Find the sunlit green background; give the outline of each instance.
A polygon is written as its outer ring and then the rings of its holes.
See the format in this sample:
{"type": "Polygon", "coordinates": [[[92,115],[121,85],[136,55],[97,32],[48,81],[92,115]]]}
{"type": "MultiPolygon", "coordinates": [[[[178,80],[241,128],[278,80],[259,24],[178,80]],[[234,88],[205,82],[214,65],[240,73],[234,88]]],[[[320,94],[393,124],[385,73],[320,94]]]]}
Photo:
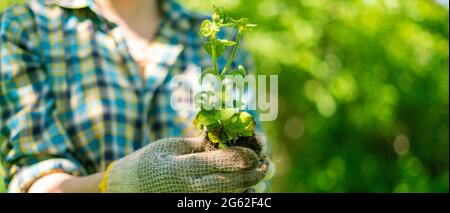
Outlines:
{"type": "MultiPolygon", "coordinates": [[[[449,174],[449,116],[448,111],[449,81],[449,51],[448,47],[449,25],[448,1],[420,0],[213,0],[181,0],[190,8],[200,11],[209,11],[213,3],[224,7],[237,17],[245,16],[257,23],[260,27],[246,36],[246,46],[254,54],[259,74],[279,74],[279,118],[274,122],[267,122],[263,125],[273,144],[273,160],[278,168],[270,190],[276,192],[448,192],[449,174]]],[[[0,11],[12,1],[0,0],[0,11]]]]}

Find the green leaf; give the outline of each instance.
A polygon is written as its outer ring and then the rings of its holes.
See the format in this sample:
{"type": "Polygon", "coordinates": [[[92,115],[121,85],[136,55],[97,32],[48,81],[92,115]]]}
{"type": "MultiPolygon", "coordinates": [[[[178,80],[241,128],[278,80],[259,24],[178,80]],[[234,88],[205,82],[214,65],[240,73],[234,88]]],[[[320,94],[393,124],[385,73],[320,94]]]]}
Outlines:
{"type": "Polygon", "coordinates": [[[228,146],[224,143],[219,143],[219,149],[226,149],[228,146]]]}
{"type": "Polygon", "coordinates": [[[236,110],[232,108],[227,108],[229,109],[217,110],[216,113],[215,118],[218,120],[222,121],[230,119],[236,112],[236,110]]]}
{"type": "Polygon", "coordinates": [[[223,44],[225,46],[232,46],[236,45],[236,42],[224,39],[219,39],[218,38],[217,43],[223,44]]]}
{"type": "Polygon", "coordinates": [[[206,126],[207,131],[214,132],[220,131],[223,127],[222,125],[217,122],[206,126]]]}
{"type": "Polygon", "coordinates": [[[235,26],[235,27],[241,31],[244,31],[255,28],[258,26],[255,24],[250,23],[249,19],[245,18],[242,18],[238,20],[234,20],[235,26]]]}
{"type": "Polygon", "coordinates": [[[239,134],[249,135],[253,134],[255,124],[253,118],[249,113],[245,112],[241,112],[239,113],[234,115],[229,119],[222,122],[224,126],[224,131],[229,135],[233,136],[234,138],[238,136],[235,136],[239,134]]]}
{"type": "Polygon", "coordinates": [[[246,112],[240,112],[239,116],[239,120],[242,124],[244,129],[245,128],[245,126],[246,128],[249,123],[254,121],[252,115],[246,112]]]}
{"type": "MultiPolygon", "coordinates": [[[[215,51],[216,57],[220,57],[224,53],[225,49],[225,45],[223,43],[217,42],[215,44],[215,51]]],[[[203,46],[207,53],[212,56],[213,46],[211,42],[212,41],[209,41],[205,43],[204,46],[203,46]]]]}
{"type": "Polygon", "coordinates": [[[198,129],[199,131],[203,131],[204,127],[204,125],[199,122],[197,118],[194,118],[193,123],[193,124],[197,130],[198,129]]]}
{"type": "Polygon", "coordinates": [[[226,120],[222,121],[222,123],[224,127],[224,129],[232,130],[236,130],[236,131],[240,129],[240,126],[238,122],[241,122],[237,119],[239,118],[239,114],[234,114],[232,117],[226,120]]]}
{"type": "Polygon", "coordinates": [[[242,18],[238,20],[235,22],[241,25],[245,25],[249,23],[250,22],[248,18],[242,18]]]}
{"type": "Polygon", "coordinates": [[[210,41],[206,42],[205,43],[203,46],[206,52],[210,55],[212,55],[212,46],[210,41]]]}
{"type": "Polygon", "coordinates": [[[199,34],[200,34],[201,37],[208,37],[215,33],[219,31],[219,28],[213,23],[209,20],[204,20],[201,25],[199,34]]]}
{"type": "Polygon", "coordinates": [[[243,77],[244,78],[246,77],[247,73],[245,69],[242,65],[239,65],[238,70],[234,70],[228,74],[234,76],[239,75],[243,77]]]}
{"type": "Polygon", "coordinates": [[[216,57],[218,57],[222,56],[225,51],[225,47],[224,44],[220,43],[216,43],[216,57]]]}
{"type": "Polygon", "coordinates": [[[252,136],[256,126],[256,124],[254,120],[252,115],[246,112],[241,112],[239,118],[243,125],[243,129],[240,133],[241,135],[249,137],[250,136],[252,136]]]}
{"type": "Polygon", "coordinates": [[[224,124],[224,128],[223,130],[227,137],[227,140],[232,140],[238,137],[239,135],[239,130],[238,130],[231,128],[229,127],[231,126],[226,126],[226,124],[224,124]]]}
{"type": "Polygon", "coordinates": [[[212,18],[215,23],[226,24],[228,22],[229,18],[226,14],[224,8],[222,7],[213,6],[213,13],[212,18]]]}
{"type": "Polygon", "coordinates": [[[202,84],[204,78],[207,74],[211,74],[217,76],[217,74],[215,70],[213,69],[215,68],[208,68],[204,70],[201,75],[199,79],[199,83],[202,84]]]}
{"type": "Polygon", "coordinates": [[[247,24],[244,26],[248,29],[256,28],[258,26],[255,24],[247,24]]]}
{"type": "Polygon", "coordinates": [[[238,121],[238,120],[240,112],[239,113],[239,114],[236,114],[231,117],[228,121],[233,123],[237,121],[238,121]]]}
{"type": "Polygon", "coordinates": [[[201,25],[199,34],[200,34],[201,37],[209,37],[211,34],[212,33],[211,28],[212,22],[209,20],[204,20],[201,25]]]}
{"type": "Polygon", "coordinates": [[[245,68],[241,65],[239,65],[238,68],[238,70],[244,74],[245,75],[247,75],[247,72],[245,68]]]}
{"type": "Polygon", "coordinates": [[[218,122],[215,118],[215,111],[213,110],[208,111],[206,110],[202,110],[196,115],[196,119],[198,123],[202,124],[207,126],[210,125],[214,124],[218,122]]]}
{"type": "Polygon", "coordinates": [[[237,138],[239,135],[247,137],[253,136],[256,125],[256,123],[255,123],[252,115],[246,112],[241,112],[237,114],[235,114],[230,118],[222,122],[223,126],[224,130],[223,128],[224,133],[228,136],[228,140],[232,140],[237,138]]]}
{"type": "Polygon", "coordinates": [[[221,141],[220,137],[217,133],[216,135],[215,132],[208,132],[208,136],[209,140],[213,143],[220,143],[221,141]]]}
{"type": "Polygon", "coordinates": [[[196,105],[196,107],[202,108],[202,109],[206,107],[209,109],[213,108],[211,107],[212,104],[210,100],[212,96],[215,96],[215,93],[212,91],[202,91],[198,93],[194,96],[194,102],[196,105]]]}
{"type": "Polygon", "coordinates": [[[245,137],[249,137],[253,136],[253,130],[249,131],[244,131],[239,134],[243,136],[245,137]]]}

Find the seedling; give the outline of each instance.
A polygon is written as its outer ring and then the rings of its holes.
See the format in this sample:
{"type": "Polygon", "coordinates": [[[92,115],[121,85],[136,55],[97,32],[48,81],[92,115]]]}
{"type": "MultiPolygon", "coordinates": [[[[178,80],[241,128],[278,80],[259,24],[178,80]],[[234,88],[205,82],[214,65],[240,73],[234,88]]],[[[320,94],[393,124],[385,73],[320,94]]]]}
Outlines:
{"type": "MultiPolygon", "coordinates": [[[[239,100],[233,100],[231,108],[225,104],[232,95],[221,89],[221,95],[217,98],[217,93],[210,91],[202,91],[195,95],[195,102],[200,109],[193,122],[193,123],[198,130],[206,132],[207,138],[215,148],[225,148],[229,146],[243,146],[252,148],[259,152],[260,148],[257,144],[254,136],[255,122],[252,115],[242,110],[242,106],[246,104],[239,100]]],[[[237,70],[231,70],[231,65],[236,57],[243,34],[248,30],[256,27],[256,24],[251,24],[247,18],[234,19],[227,15],[223,8],[214,6],[214,11],[212,16],[212,20],[204,20],[199,33],[201,37],[207,40],[204,45],[206,52],[211,56],[213,67],[208,68],[203,71],[199,81],[201,84],[206,75],[214,75],[219,81],[219,85],[226,85],[226,76],[242,76],[244,79],[246,75],[246,69],[240,64],[237,70]],[[233,41],[217,38],[218,33],[226,28],[234,28],[237,32],[236,40],[233,41]],[[225,53],[227,48],[232,48],[226,64],[221,71],[219,69],[217,60],[225,53]]]]}

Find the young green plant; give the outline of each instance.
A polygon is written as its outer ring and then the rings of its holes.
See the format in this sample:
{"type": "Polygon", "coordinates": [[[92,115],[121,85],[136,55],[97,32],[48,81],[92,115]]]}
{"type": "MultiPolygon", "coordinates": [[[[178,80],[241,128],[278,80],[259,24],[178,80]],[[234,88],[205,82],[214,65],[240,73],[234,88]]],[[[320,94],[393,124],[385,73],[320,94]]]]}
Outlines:
{"type": "MultiPolygon", "coordinates": [[[[195,102],[200,109],[193,122],[197,129],[201,131],[206,131],[208,140],[215,145],[216,148],[225,148],[228,146],[240,145],[247,146],[254,137],[255,122],[252,115],[240,109],[245,104],[239,100],[233,100],[233,107],[225,106],[226,99],[231,95],[222,90],[222,94],[218,99],[213,91],[202,91],[195,95],[195,102]]],[[[256,24],[251,24],[247,18],[234,19],[227,15],[223,8],[219,7],[214,7],[214,11],[212,16],[212,20],[204,20],[199,33],[201,37],[207,39],[204,45],[206,52],[211,56],[213,67],[204,69],[200,78],[200,84],[206,75],[212,75],[219,79],[219,85],[224,84],[226,76],[234,76],[238,75],[245,78],[246,74],[246,69],[240,64],[236,70],[231,70],[231,66],[236,57],[243,34],[248,30],[256,27],[256,24]],[[226,28],[234,28],[237,33],[236,39],[233,41],[218,38],[218,33],[226,28]],[[228,57],[225,65],[220,71],[218,65],[218,58],[222,56],[227,48],[232,48],[231,52],[228,57]]]]}

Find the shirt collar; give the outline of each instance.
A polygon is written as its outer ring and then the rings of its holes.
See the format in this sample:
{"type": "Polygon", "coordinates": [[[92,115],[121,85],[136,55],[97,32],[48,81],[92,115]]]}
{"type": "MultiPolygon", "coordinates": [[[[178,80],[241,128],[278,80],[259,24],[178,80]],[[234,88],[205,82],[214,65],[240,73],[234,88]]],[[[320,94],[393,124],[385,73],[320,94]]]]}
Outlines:
{"type": "MultiPolygon", "coordinates": [[[[163,55],[167,57],[163,59],[155,58],[154,61],[158,61],[161,63],[169,66],[174,64],[183,47],[182,43],[186,38],[186,31],[190,30],[196,17],[174,0],[160,0],[161,3],[160,8],[162,14],[162,18],[157,37],[153,45],[159,54],[153,54],[156,55],[163,55]],[[172,39],[176,37],[178,39],[172,39]]],[[[94,12],[94,13],[111,24],[115,24],[104,17],[96,10],[95,1],[93,0],[43,0],[47,4],[56,5],[63,8],[70,9],[79,9],[88,8],[94,12]]]]}

